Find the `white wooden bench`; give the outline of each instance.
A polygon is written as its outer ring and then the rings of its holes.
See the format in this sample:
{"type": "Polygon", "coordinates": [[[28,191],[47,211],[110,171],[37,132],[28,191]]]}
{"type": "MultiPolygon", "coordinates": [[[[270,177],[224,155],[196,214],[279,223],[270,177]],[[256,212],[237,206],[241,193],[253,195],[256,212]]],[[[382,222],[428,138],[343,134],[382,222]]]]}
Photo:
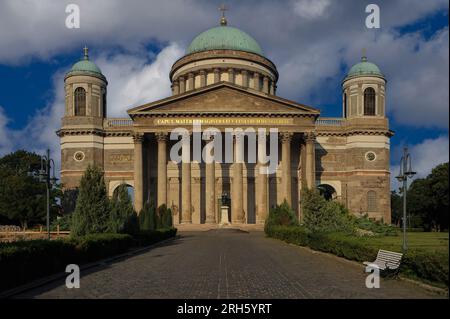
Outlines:
{"type": "Polygon", "coordinates": [[[365,265],[369,266],[376,267],[380,270],[382,274],[392,274],[396,275],[399,271],[400,263],[403,255],[404,254],[380,249],[378,253],[375,261],[371,262],[364,262],[365,265]]]}

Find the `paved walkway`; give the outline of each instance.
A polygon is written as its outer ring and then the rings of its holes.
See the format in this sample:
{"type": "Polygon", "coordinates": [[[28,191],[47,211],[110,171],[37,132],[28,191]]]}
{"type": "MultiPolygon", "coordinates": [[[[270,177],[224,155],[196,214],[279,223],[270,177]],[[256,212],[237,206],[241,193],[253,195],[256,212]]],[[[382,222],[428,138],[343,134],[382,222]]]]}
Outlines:
{"type": "Polygon", "coordinates": [[[433,298],[440,297],[414,284],[399,280],[381,280],[381,289],[366,289],[365,284],[365,276],[362,266],[336,257],[314,252],[273,239],[265,238],[262,232],[245,232],[238,230],[225,229],[200,232],[182,232],[181,237],[135,256],[110,264],[97,267],[82,273],[80,289],[66,289],[63,280],[27,292],[18,297],[55,298],[433,298]]]}

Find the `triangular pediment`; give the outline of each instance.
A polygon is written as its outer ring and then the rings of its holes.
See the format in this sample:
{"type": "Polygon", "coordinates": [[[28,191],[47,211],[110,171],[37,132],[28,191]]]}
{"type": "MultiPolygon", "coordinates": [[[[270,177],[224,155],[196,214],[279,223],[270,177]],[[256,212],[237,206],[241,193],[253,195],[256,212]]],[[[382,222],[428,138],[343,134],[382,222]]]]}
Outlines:
{"type": "Polygon", "coordinates": [[[131,117],[135,115],[154,115],[162,113],[167,114],[212,114],[216,113],[221,114],[226,113],[241,114],[270,114],[275,115],[290,114],[319,116],[320,112],[317,109],[291,101],[273,95],[269,95],[250,89],[246,89],[227,82],[221,82],[202,88],[198,89],[140,106],[129,110],[128,112],[131,117]]]}

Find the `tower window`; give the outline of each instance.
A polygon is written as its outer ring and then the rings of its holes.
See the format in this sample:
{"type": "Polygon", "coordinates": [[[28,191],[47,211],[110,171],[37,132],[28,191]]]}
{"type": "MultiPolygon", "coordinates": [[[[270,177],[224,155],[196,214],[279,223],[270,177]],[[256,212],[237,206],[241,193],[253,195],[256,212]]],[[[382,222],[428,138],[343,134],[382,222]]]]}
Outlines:
{"type": "Polygon", "coordinates": [[[366,88],[364,92],[364,115],[373,116],[375,115],[375,90],[372,88],[366,88]]]}
{"type": "Polygon", "coordinates": [[[107,115],[107,98],[106,91],[103,91],[103,97],[102,95],[103,105],[103,117],[106,117],[107,115]]]}
{"type": "Polygon", "coordinates": [[[345,92],[343,97],[344,99],[344,118],[348,117],[347,116],[347,95],[345,92]]]}
{"type": "Polygon", "coordinates": [[[372,191],[368,191],[367,196],[367,211],[370,212],[375,212],[377,209],[377,199],[376,192],[371,190],[372,191]]]}
{"type": "Polygon", "coordinates": [[[75,116],[86,116],[86,92],[84,88],[79,87],[75,90],[74,94],[75,108],[75,116]]]}

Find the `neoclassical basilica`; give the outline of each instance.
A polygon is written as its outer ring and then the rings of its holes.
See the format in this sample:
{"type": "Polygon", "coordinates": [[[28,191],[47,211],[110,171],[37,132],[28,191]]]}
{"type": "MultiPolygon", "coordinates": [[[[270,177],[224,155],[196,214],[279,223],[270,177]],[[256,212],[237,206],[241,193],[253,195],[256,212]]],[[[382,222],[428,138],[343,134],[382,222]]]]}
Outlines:
{"type": "MultiPolygon", "coordinates": [[[[88,164],[95,164],[104,170],[106,185],[110,196],[122,182],[133,188],[134,204],[138,213],[146,201],[152,201],[158,206],[165,204],[172,209],[174,224],[222,223],[221,206],[223,198],[229,198],[229,221],[233,224],[263,224],[270,208],[286,200],[301,218],[301,189],[318,187],[328,199],[340,201],[355,215],[365,215],[389,223],[391,219],[390,200],[390,137],[394,134],[389,129],[385,106],[386,79],[376,65],[364,57],[349,70],[342,82],[342,109],[342,118],[322,118],[319,109],[277,96],[277,81],[279,76],[276,66],[263,52],[259,44],[248,34],[234,27],[228,26],[226,18],[222,17],[220,24],[196,36],[186,50],[186,54],[174,63],[170,72],[172,95],[128,110],[128,118],[107,118],[107,79],[89,56],[86,48],[83,58],[72,67],[65,77],[65,114],[58,132],[61,148],[61,179],[65,189],[76,188],[88,164]],[[177,128],[183,128],[192,133],[194,122],[202,124],[202,130],[212,126],[222,132],[229,128],[278,129],[276,171],[271,174],[261,174],[260,167],[267,164],[243,161],[230,163],[195,161],[175,162],[170,159],[170,149],[179,141],[170,139],[170,133],[177,128]]],[[[182,148],[183,156],[193,159],[193,148],[182,148]]]]}

